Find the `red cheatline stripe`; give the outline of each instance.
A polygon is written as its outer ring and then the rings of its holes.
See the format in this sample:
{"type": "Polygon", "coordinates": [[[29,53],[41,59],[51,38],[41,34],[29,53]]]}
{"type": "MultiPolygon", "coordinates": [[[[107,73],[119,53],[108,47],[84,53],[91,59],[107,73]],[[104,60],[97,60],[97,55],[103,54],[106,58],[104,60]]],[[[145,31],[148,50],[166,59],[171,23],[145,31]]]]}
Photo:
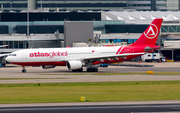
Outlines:
{"type": "Polygon", "coordinates": [[[66,66],[66,62],[62,62],[54,61],[55,62],[51,61],[50,62],[46,61],[48,62],[10,62],[10,63],[19,65],[28,66],[36,66],[47,65],[51,65],[62,66],[66,66]]]}

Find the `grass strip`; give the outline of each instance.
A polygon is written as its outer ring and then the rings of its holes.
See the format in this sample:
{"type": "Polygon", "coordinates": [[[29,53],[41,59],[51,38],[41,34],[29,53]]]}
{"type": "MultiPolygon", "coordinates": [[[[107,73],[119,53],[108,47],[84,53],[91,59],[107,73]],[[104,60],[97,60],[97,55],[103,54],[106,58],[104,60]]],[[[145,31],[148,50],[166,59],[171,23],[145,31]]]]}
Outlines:
{"type": "Polygon", "coordinates": [[[80,86],[84,85],[82,86],[95,85],[137,85],[141,84],[142,85],[146,85],[150,84],[148,85],[159,84],[180,84],[180,80],[171,80],[167,81],[116,81],[110,82],[112,81],[108,82],[67,82],[51,83],[20,83],[4,84],[0,84],[0,87],[26,87],[41,86],[80,86]]]}
{"type": "MultiPolygon", "coordinates": [[[[146,73],[148,72],[140,72],[126,73],[128,72],[124,73],[104,73],[100,72],[102,73],[99,72],[97,73],[79,73],[65,74],[38,74],[41,75],[151,75],[146,73]]],[[[180,75],[180,72],[155,72],[152,74],[157,75],[180,75]]]]}
{"type": "Polygon", "coordinates": [[[80,83],[65,83],[53,84],[56,86],[47,86],[47,84],[43,83],[38,86],[11,87],[1,86],[0,89],[0,104],[31,103],[49,103],[70,102],[80,102],[80,97],[82,96],[86,97],[86,102],[91,102],[124,101],[143,101],[164,100],[180,100],[180,88],[179,90],[180,85],[180,81],[146,81],[138,82],[140,81],[132,82],[134,81],[130,82],[102,82],[80,83]]]}

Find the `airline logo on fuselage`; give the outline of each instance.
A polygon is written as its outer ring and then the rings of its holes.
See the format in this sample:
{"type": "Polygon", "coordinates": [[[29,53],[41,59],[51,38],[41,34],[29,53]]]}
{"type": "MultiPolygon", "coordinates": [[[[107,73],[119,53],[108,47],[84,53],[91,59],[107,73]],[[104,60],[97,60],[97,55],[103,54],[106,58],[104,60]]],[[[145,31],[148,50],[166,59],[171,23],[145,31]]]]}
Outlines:
{"type": "Polygon", "coordinates": [[[156,25],[152,24],[148,27],[150,28],[144,32],[144,34],[147,38],[151,39],[155,38],[158,34],[158,29],[156,25]]]}
{"type": "Polygon", "coordinates": [[[54,52],[44,52],[46,53],[42,52],[39,52],[29,53],[29,57],[47,57],[51,58],[61,56],[68,56],[67,50],[66,52],[58,52],[60,51],[56,52],[52,51],[54,52]]]}

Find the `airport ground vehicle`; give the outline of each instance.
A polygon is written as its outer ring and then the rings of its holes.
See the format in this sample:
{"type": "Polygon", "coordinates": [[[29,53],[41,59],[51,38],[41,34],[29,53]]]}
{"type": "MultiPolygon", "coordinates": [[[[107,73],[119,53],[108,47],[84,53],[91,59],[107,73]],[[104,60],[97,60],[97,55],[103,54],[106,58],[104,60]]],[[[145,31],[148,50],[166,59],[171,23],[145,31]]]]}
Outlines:
{"type": "Polygon", "coordinates": [[[109,64],[100,64],[100,67],[106,67],[107,69],[108,65],[109,64]]]}
{"type": "Polygon", "coordinates": [[[155,62],[153,61],[157,62],[161,60],[161,58],[160,53],[146,53],[146,54],[141,56],[142,61],[147,62],[155,62]]]}

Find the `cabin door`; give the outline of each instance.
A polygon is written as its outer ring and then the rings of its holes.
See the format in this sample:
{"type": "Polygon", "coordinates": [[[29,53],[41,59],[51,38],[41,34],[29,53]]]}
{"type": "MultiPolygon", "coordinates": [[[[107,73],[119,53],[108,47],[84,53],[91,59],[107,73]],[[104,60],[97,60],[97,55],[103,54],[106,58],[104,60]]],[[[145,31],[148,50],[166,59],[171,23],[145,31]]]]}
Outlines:
{"type": "Polygon", "coordinates": [[[25,50],[22,54],[22,58],[25,59],[27,59],[27,52],[25,50]]]}

